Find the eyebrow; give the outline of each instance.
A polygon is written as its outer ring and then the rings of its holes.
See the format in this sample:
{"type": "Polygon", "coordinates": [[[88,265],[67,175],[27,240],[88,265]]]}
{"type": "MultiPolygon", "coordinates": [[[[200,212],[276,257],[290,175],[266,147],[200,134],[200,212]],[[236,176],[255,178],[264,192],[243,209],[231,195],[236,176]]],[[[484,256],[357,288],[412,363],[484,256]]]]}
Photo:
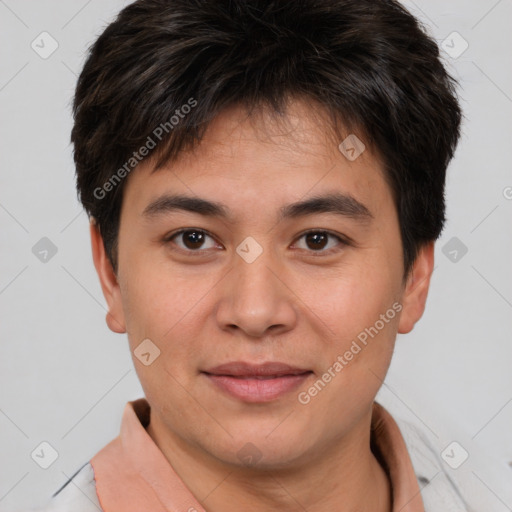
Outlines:
{"type": "MultiPolygon", "coordinates": [[[[331,213],[363,222],[371,220],[373,216],[368,208],[352,196],[340,193],[332,193],[324,195],[311,197],[305,200],[280,207],[279,220],[294,218],[323,213],[331,213]]],[[[217,217],[231,222],[233,217],[229,208],[223,204],[201,198],[182,195],[170,195],[166,194],[157,198],[147,205],[141,215],[146,218],[155,218],[179,210],[190,212],[209,217],[217,217]]]]}

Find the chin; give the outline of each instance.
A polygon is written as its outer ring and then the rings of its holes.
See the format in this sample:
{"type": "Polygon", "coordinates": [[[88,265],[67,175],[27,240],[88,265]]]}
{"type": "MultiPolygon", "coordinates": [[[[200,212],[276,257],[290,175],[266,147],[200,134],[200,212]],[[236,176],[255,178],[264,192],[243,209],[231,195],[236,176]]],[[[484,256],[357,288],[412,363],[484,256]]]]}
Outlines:
{"type": "Polygon", "coordinates": [[[267,438],[267,433],[273,429],[260,429],[257,434],[242,435],[239,430],[237,436],[230,440],[229,445],[216,444],[207,448],[213,456],[227,464],[242,468],[260,471],[285,469],[291,466],[295,466],[307,453],[308,447],[303,446],[304,436],[284,432],[274,438],[272,433],[267,438]]]}

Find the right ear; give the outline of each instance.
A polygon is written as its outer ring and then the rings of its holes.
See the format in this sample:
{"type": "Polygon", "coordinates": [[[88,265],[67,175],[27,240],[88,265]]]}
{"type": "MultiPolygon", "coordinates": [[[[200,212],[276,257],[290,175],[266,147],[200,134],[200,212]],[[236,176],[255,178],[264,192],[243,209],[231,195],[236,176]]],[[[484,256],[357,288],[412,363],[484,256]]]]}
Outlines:
{"type": "Polygon", "coordinates": [[[92,252],[94,264],[99,278],[102,290],[108,306],[108,312],[106,316],[106,322],[110,330],[116,333],[126,333],[126,326],[119,285],[114,271],[105,251],[103,239],[95,219],[91,217],[90,222],[90,231],[92,252]]]}

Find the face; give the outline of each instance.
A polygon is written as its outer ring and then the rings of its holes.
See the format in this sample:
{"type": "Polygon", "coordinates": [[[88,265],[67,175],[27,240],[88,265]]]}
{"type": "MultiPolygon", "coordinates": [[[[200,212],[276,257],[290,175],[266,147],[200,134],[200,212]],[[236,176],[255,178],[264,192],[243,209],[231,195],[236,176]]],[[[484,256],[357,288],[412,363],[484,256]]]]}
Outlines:
{"type": "Polygon", "coordinates": [[[309,460],[351,435],[367,414],[389,366],[397,332],[408,332],[423,311],[432,263],[432,247],[422,249],[409,279],[403,282],[403,258],[397,213],[378,158],[368,147],[356,160],[348,160],[326,134],[326,129],[310,106],[296,100],[290,104],[284,124],[276,124],[266,113],[249,119],[237,108],[224,111],[210,126],[198,148],[155,172],[152,161],[143,161],[129,177],[124,193],[119,235],[117,277],[109,269],[98,233],[92,228],[95,261],[109,307],[108,324],[116,332],[127,332],[135,367],[152,410],[152,423],[175,439],[228,464],[241,464],[248,454],[268,468],[309,460]]]}

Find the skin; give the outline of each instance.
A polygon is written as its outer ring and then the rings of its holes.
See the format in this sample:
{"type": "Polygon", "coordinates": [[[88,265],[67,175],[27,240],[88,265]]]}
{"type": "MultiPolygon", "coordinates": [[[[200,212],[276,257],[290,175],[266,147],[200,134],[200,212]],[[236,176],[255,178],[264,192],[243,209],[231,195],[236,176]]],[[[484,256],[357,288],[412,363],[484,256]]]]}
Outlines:
{"type": "Polygon", "coordinates": [[[154,162],[147,158],[130,175],[124,192],[119,235],[118,270],[115,275],[104,251],[101,236],[92,220],[91,236],[94,261],[109,310],[106,323],[113,332],[127,333],[132,353],[146,337],[161,349],[160,355],[149,367],[132,358],[152,412],[148,433],[195,496],[209,512],[326,510],[390,512],[390,483],[369,446],[372,403],[388,370],[397,333],[408,333],[423,314],[433,265],[433,243],[423,246],[406,280],[397,212],[378,157],[368,148],[353,162],[344,157],[328,135],[322,117],[309,101],[291,100],[283,123],[277,123],[263,111],[249,119],[239,107],[225,110],[211,123],[200,145],[153,173],[154,162]],[[313,374],[296,390],[267,403],[249,403],[236,399],[214,386],[200,371],[231,361],[263,362],[277,361],[312,370],[313,374]],[[373,218],[362,220],[330,212],[277,221],[280,207],[316,195],[335,191],[349,195],[366,206],[373,218]],[[403,308],[306,406],[298,402],[297,393],[309,389],[364,330],[398,302],[403,308]],[[230,221],[178,210],[150,219],[141,215],[147,205],[164,192],[185,194],[223,203],[233,213],[230,221]],[[164,242],[165,237],[183,228],[203,229],[210,233],[196,255],[182,236],[164,242]],[[304,230],[328,231],[354,241],[350,246],[331,236],[323,249],[307,243],[304,230]],[[250,235],[264,251],[250,264],[236,253],[237,246],[250,235]],[[261,452],[261,459],[253,466],[244,465],[236,454],[248,442],[261,452]]]}

